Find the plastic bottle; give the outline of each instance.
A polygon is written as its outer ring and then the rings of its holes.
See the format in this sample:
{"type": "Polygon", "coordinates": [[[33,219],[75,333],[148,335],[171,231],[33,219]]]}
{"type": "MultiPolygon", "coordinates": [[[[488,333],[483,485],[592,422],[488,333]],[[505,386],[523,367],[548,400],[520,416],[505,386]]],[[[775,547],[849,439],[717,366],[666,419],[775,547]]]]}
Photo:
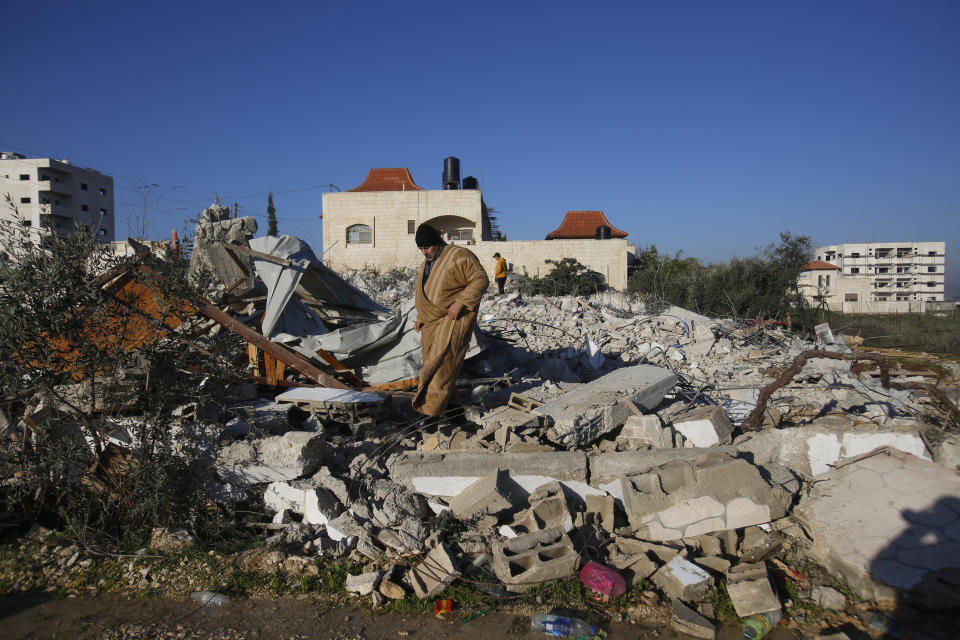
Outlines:
{"type": "Polygon", "coordinates": [[[743,619],[743,637],[748,640],[756,640],[764,637],[777,623],[781,619],[782,615],[780,610],[751,615],[743,619]]]}
{"type": "Polygon", "coordinates": [[[207,606],[218,606],[227,604],[231,601],[230,596],[222,593],[210,591],[198,591],[192,593],[192,598],[207,606]]]}
{"type": "Polygon", "coordinates": [[[578,638],[594,635],[596,632],[596,627],[580,619],[549,614],[534,614],[531,619],[531,625],[532,629],[551,636],[578,638]]]}

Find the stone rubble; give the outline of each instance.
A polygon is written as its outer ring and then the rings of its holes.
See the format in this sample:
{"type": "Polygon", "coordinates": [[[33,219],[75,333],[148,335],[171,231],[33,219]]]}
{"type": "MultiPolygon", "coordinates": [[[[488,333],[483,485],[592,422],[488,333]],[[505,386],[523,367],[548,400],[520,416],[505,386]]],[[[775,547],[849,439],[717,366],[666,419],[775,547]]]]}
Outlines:
{"type": "MultiPolygon", "coordinates": [[[[210,416],[200,407],[183,407],[180,428],[204,433],[200,448],[210,456],[207,484],[220,502],[260,501],[268,516],[246,511],[247,524],[267,525],[264,541],[294,556],[344,557],[380,568],[346,577],[346,590],[382,603],[412,594],[433,599],[470,568],[488,567],[508,591],[519,592],[546,581],[570,577],[589,559],[617,569],[632,586],[648,578],[673,604],[673,628],[698,637],[715,637],[714,625],[694,610],[722,580],[739,616],[779,609],[780,597],[772,588],[766,561],[780,552],[815,560],[866,599],[887,600],[905,593],[931,607],[960,605],[960,452],[957,434],[944,433],[931,445],[926,433],[944,417],[924,394],[885,389],[873,375],[844,361],[813,359],[767,402],[761,431],[743,433],[740,425],[758,403],[761,389],[815,343],[777,327],[709,318],[673,306],[658,314],[611,291],[589,300],[489,296],[477,312],[484,351],[465,362],[460,398],[464,405],[428,427],[409,410],[407,396],[317,388],[291,389],[273,397],[242,388],[224,415],[210,416]]],[[[412,296],[412,273],[355,271],[344,278],[391,309],[412,296]]],[[[247,219],[228,219],[218,209],[204,216],[204,243],[226,236],[240,241],[251,229],[247,219]]],[[[811,596],[822,608],[844,608],[845,596],[823,584],[811,596]]],[[[847,347],[825,327],[816,333],[824,348],[839,354],[847,347]]]]}

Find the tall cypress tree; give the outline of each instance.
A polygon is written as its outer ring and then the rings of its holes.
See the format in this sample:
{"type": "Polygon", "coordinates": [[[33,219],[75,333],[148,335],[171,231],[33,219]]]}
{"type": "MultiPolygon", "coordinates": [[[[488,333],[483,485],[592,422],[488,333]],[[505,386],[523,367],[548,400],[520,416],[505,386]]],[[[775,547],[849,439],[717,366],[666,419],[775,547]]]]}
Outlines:
{"type": "Polygon", "coordinates": [[[268,204],[267,208],[268,218],[268,226],[267,235],[276,237],[278,234],[276,211],[273,203],[272,192],[268,193],[268,204]]]}

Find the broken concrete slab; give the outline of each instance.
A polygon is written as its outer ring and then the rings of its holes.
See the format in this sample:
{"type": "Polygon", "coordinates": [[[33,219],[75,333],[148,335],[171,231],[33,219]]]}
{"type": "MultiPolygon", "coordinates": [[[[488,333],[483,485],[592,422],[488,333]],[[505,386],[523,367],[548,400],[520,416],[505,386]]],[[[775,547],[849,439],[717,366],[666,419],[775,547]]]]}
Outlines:
{"type": "Polygon", "coordinates": [[[652,575],[652,581],[670,598],[679,599],[689,602],[697,602],[705,599],[710,588],[714,583],[714,579],[706,570],[683,557],[678,555],[652,575]]]}
{"type": "Polygon", "coordinates": [[[722,453],[708,453],[695,458],[666,464],[649,473],[626,477],[621,480],[623,503],[631,526],[642,539],[665,541],[693,537],[703,534],[765,523],[782,516],[786,500],[778,499],[777,494],[784,490],[778,486],[772,486],[766,481],[758,468],[744,460],[736,459],[722,453]]]}
{"type": "Polygon", "coordinates": [[[683,438],[683,447],[712,447],[719,444],[730,444],[733,426],[721,407],[717,406],[706,406],[697,408],[672,417],[672,429],[683,438]]]}
{"type": "Polygon", "coordinates": [[[672,604],[671,619],[671,627],[680,633],[707,640],[713,640],[716,636],[716,627],[706,618],[684,604],[678,599],[674,599],[672,604]]]}
{"type": "Polygon", "coordinates": [[[651,449],[672,448],[672,439],[669,432],[662,427],[659,417],[655,414],[639,416],[635,415],[628,417],[616,439],[617,449],[621,451],[633,451],[651,449]]]}
{"type": "Polygon", "coordinates": [[[666,393],[676,385],[678,378],[671,370],[650,365],[637,365],[616,370],[547,402],[532,411],[543,416],[551,423],[545,435],[551,442],[570,448],[580,447],[590,444],[603,435],[623,425],[633,412],[630,403],[647,410],[652,410],[659,405],[666,393]]]}
{"type": "Polygon", "coordinates": [[[835,574],[841,576],[862,598],[881,601],[909,600],[924,608],[952,607],[960,604],[960,506],[960,477],[932,462],[886,447],[842,463],[830,472],[817,477],[808,494],[803,497],[793,514],[814,540],[808,555],[835,574]]]}
{"type": "Polygon", "coordinates": [[[218,452],[214,466],[216,472],[225,482],[247,488],[255,484],[291,480],[312,473],[322,462],[325,452],[325,438],[322,434],[298,431],[291,431],[283,435],[237,442],[227,446],[218,452]]]}
{"type": "Polygon", "coordinates": [[[510,591],[520,592],[539,583],[572,575],[576,570],[579,558],[569,538],[561,528],[552,528],[497,542],[493,545],[493,564],[494,572],[510,591]]]}
{"type": "Polygon", "coordinates": [[[857,456],[883,446],[888,446],[927,460],[931,459],[925,443],[916,427],[903,426],[889,427],[872,424],[856,424],[846,419],[829,426],[825,424],[785,429],[772,429],[746,434],[738,438],[734,445],[741,453],[751,455],[755,464],[777,463],[809,476],[819,475],[826,472],[841,460],[857,456]]]}
{"type": "Polygon", "coordinates": [[[659,449],[624,452],[609,452],[589,455],[587,459],[591,485],[603,489],[622,501],[619,484],[620,479],[624,476],[646,473],[667,463],[685,460],[693,460],[707,453],[722,453],[735,454],[736,450],[732,446],[697,449],[659,449]]]}
{"type": "Polygon", "coordinates": [[[754,614],[778,610],[780,606],[780,602],[775,593],[765,563],[742,563],[728,570],[726,588],[738,616],[742,618],[754,614]]]}
{"type": "Polygon", "coordinates": [[[455,559],[445,544],[441,543],[430,551],[423,561],[413,568],[408,574],[408,579],[418,598],[423,599],[429,599],[438,595],[461,574],[455,559]]]}
{"type": "Polygon", "coordinates": [[[823,609],[831,611],[837,611],[845,609],[847,605],[847,598],[837,590],[830,587],[822,586],[814,586],[811,590],[810,595],[811,599],[815,604],[823,609]]]}
{"type": "Polygon", "coordinates": [[[412,486],[419,493],[449,497],[457,495],[479,479],[496,470],[507,470],[511,478],[529,492],[541,485],[555,480],[587,482],[587,457],[583,452],[555,452],[502,453],[471,451],[451,451],[447,452],[407,452],[399,454],[390,464],[389,471],[392,479],[412,486]]]}

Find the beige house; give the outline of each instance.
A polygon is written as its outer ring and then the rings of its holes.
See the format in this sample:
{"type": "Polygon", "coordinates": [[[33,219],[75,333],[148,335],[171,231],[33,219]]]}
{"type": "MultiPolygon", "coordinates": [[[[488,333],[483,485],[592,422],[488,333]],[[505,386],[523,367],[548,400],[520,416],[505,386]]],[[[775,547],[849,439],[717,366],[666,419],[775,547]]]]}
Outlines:
{"type": "MultiPolygon", "coordinates": [[[[500,252],[515,272],[544,277],[553,267],[545,261],[573,257],[591,269],[604,275],[610,288],[626,289],[628,253],[632,251],[625,238],[626,232],[604,233],[605,239],[595,239],[593,232],[586,238],[581,236],[531,241],[493,241],[487,207],[474,178],[465,178],[461,188],[458,174],[454,179],[444,174],[443,190],[427,190],[417,185],[406,168],[372,168],[361,185],[348,191],[323,193],[323,262],[332,269],[415,267],[424,259],[413,242],[417,225],[427,222],[436,228],[449,243],[467,245],[489,269],[492,281],[494,266],[493,253],[500,252]]],[[[568,212],[572,214],[602,212],[568,212]]]]}
{"type": "Polygon", "coordinates": [[[0,221],[15,221],[18,214],[24,225],[35,231],[38,238],[42,229],[48,229],[61,234],[71,233],[78,225],[92,232],[101,240],[108,243],[114,239],[115,227],[114,192],[113,178],[93,170],[74,166],[69,161],[46,158],[27,158],[17,153],[3,152],[0,159],[0,221]]]}

